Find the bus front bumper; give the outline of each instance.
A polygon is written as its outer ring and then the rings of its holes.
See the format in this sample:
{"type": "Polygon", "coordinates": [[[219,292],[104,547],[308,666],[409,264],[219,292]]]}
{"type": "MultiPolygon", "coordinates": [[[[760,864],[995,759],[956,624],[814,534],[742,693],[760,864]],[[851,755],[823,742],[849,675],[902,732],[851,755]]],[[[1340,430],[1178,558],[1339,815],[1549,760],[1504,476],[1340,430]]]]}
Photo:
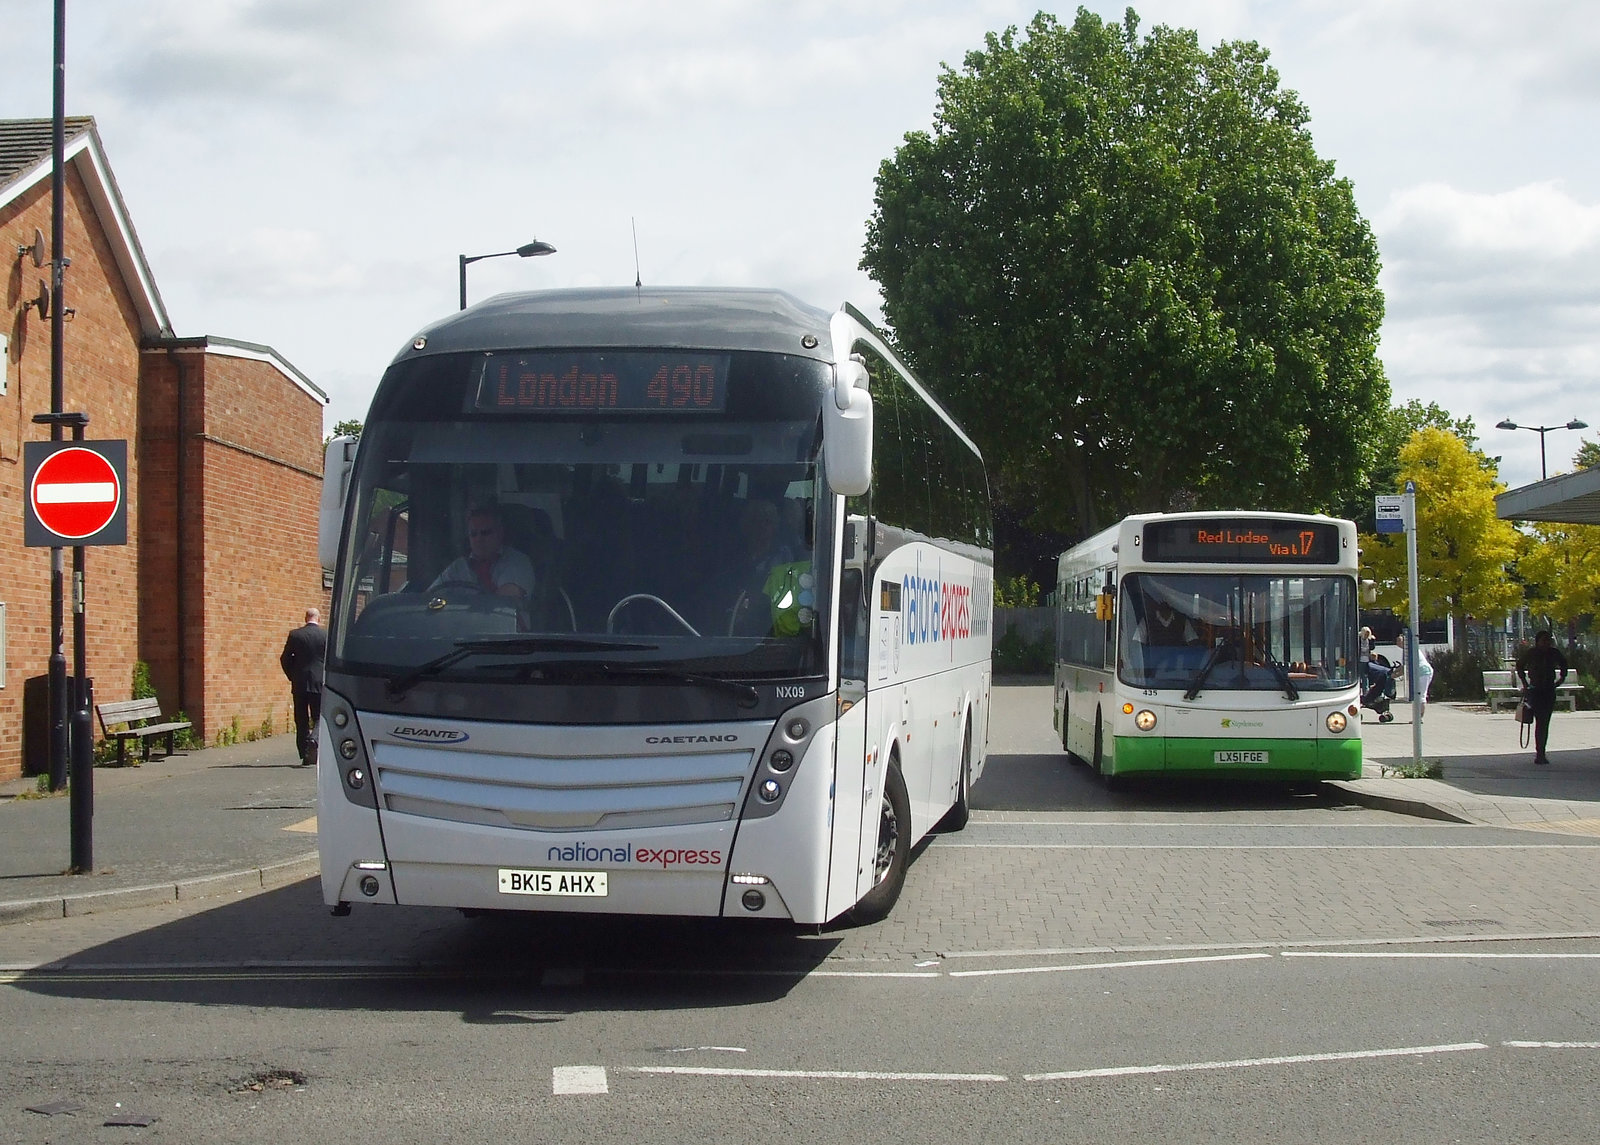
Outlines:
{"type": "Polygon", "coordinates": [[[1136,735],[1115,737],[1114,761],[1110,770],[1114,775],[1202,773],[1273,780],[1323,780],[1360,778],[1362,765],[1362,741],[1358,734],[1342,737],[1249,739],[1233,737],[1186,738],[1136,735]]]}

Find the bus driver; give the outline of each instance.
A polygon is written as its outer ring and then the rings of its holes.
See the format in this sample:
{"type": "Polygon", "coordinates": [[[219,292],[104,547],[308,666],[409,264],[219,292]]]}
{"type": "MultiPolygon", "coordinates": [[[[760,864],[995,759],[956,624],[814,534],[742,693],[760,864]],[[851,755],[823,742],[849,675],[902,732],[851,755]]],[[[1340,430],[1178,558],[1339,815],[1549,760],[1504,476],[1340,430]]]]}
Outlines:
{"type": "Polygon", "coordinates": [[[1161,599],[1151,602],[1147,599],[1144,618],[1138,624],[1134,638],[1144,649],[1144,661],[1147,672],[1160,672],[1182,667],[1185,662],[1184,654],[1176,650],[1200,644],[1199,636],[1189,618],[1177,612],[1167,600],[1161,599]]]}
{"type": "Polygon", "coordinates": [[[438,589],[452,583],[476,585],[483,592],[510,598],[524,605],[532,593],[534,585],[533,566],[528,556],[505,544],[505,524],[503,515],[498,505],[492,503],[474,507],[468,514],[468,553],[449,564],[434,581],[429,590],[438,589]]]}

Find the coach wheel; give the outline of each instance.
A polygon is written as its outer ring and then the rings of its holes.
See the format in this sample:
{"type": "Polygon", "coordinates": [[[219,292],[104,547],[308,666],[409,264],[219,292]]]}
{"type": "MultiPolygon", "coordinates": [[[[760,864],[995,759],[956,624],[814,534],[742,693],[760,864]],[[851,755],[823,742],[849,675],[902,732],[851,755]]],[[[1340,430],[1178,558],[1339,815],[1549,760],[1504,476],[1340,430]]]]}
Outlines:
{"type": "Polygon", "coordinates": [[[853,923],[864,924],[880,921],[888,915],[898,898],[905,880],[911,845],[911,825],[909,799],[897,760],[891,758],[881,795],[877,842],[873,859],[873,886],[847,914],[853,923]]]}
{"type": "Polygon", "coordinates": [[[953,832],[962,830],[970,820],[970,800],[972,737],[971,723],[969,718],[964,734],[958,781],[958,789],[955,802],[938,824],[941,831],[953,832]]]}

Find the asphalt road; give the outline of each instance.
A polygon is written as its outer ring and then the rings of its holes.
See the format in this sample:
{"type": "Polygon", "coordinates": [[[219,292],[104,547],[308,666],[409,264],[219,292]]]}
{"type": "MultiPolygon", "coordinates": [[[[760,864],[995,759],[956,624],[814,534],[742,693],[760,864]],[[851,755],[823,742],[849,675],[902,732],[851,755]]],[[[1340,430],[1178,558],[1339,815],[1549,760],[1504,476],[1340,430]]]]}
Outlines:
{"type": "Polygon", "coordinates": [[[1600,853],[1593,838],[1413,820],[1346,804],[1333,791],[1139,787],[1108,794],[1051,743],[1047,688],[999,690],[990,770],[974,794],[980,812],[965,832],[936,838],[917,855],[900,906],[878,927],[817,933],[668,920],[464,919],[449,911],[369,909],[330,919],[310,881],[263,894],[9,926],[0,931],[0,1141],[568,1140],[641,1142],[876,1139],[886,1141],[1590,1141],[1600,1106],[1600,853]],[[104,1126],[128,1113],[158,1118],[144,1129],[104,1126]]]}

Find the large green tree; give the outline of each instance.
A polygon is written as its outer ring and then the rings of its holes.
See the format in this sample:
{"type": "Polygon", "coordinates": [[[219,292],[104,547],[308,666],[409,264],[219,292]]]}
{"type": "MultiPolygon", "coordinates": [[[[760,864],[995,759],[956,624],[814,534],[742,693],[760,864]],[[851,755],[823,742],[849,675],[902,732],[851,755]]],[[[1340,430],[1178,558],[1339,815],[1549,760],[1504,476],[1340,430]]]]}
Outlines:
{"type": "Polygon", "coordinates": [[[1131,8],[1119,25],[1080,9],[1070,28],[1041,12],[1022,35],[1010,28],[942,74],[933,129],[911,133],[880,169],[862,265],[879,284],[900,347],[981,442],[1002,499],[1035,507],[1033,525],[1084,533],[1132,511],[1193,505],[1326,509],[1365,475],[1375,450],[1361,432],[1365,411],[1388,408],[1388,387],[1375,353],[1382,310],[1376,242],[1355,206],[1351,185],[1314,152],[1306,109],[1254,43],[1227,42],[1205,52],[1191,31],[1158,27],[1142,40],[1131,8]]]}
{"type": "Polygon", "coordinates": [[[1373,525],[1375,495],[1393,493],[1398,486],[1401,451],[1419,429],[1431,427],[1453,434],[1464,443],[1469,450],[1476,451],[1478,443],[1473,417],[1458,418],[1436,403],[1412,399],[1368,420],[1366,427],[1374,450],[1372,463],[1365,482],[1355,489],[1336,510],[1337,515],[1353,519],[1368,527],[1373,525]]]}

